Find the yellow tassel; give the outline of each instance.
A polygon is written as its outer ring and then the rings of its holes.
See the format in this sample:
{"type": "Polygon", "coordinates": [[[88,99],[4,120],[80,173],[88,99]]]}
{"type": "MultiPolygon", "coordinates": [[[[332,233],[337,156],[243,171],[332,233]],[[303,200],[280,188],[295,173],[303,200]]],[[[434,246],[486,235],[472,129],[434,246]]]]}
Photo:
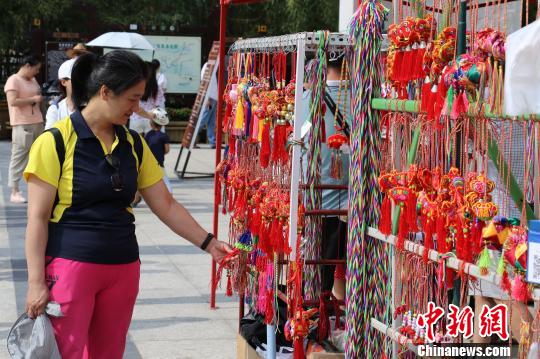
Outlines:
{"type": "Polygon", "coordinates": [[[264,124],[264,119],[258,119],[258,141],[259,143],[262,141],[262,137],[263,129],[262,131],[264,124]]]}
{"type": "Polygon", "coordinates": [[[239,98],[238,103],[236,109],[236,114],[234,128],[237,130],[243,130],[244,128],[244,114],[243,101],[239,98]]]}

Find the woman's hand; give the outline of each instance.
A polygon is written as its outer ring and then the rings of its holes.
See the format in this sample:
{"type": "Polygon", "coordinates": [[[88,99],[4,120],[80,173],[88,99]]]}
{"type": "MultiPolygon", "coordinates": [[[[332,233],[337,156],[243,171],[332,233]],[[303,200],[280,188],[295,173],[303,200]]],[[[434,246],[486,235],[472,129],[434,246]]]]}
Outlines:
{"type": "Polygon", "coordinates": [[[229,254],[233,252],[233,250],[228,243],[222,241],[214,240],[216,239],[212,240],[208,246],[207,251],[217,263],[219,263],[229,254]]]}
{"type": "Polygon", "coordinates": [[[40,283],[29,283],[27,292],[26,305],[26,312],[30,318],[35,319],[39,315],[44,313],[47,304],[49,299],[49,289],[44,281],[40,283]]]}
{"type": "Polygon", "coordinates": [[[36,95],[30,98],[32,99],[34,103],[41,103],[43,101],[43,97],[40,95],[36,95]]]}

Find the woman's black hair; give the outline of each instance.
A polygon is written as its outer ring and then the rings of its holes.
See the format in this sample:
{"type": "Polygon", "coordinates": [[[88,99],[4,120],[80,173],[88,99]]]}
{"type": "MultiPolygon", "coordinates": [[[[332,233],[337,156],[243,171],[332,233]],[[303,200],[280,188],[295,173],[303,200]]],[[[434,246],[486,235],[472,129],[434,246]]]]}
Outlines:
{"type": "Polygon", "coordinates": [[[153,58],[152,63],[156,70],[160,68],[160,61],[156,59],[154,59],[153,58]]]}
{"type": "Polygon", "coordinates": [[[330,68],[337,69],[335,70],[341,71],[344,57],[342,56],[339,57],[335,59],[329,60],[328,59],[327,67],[330,68]]]}
{"type": "Polygon", "coordinates": [[[26,65],[33,66],[37,66],[35,65],[41,64],[41,60],[36,55],[32,54],[28,54],[24,56],[23,56],[20,62],[20,67],[22,67],[26,65]]]}
{"type": "Polygon", "coordinates": [[[145,92],[141,99],[145,101],[149,99],[150,98],[155,99],[157,95],[158,91],[158,85],[156,75],[156,69],[153,64],[154,63],[148,62],[146,64],[147,66],[148,74],[146,83],[145,92]]]}
{"type": "Polygon", "coordinates": [[[91,98],[97,94],[102,85],[106,86],[116,95],[120,95],[128,89],[147,79],[148,70],[143,60],[137,54],[123,50],[114,50],[102,56],[98,56],[92,53],[84,54],[78,57],[73,67],[71,75],[72,91],[72,99],[75,105],[78,109],[82,109],[88,102],[91,98]]]}

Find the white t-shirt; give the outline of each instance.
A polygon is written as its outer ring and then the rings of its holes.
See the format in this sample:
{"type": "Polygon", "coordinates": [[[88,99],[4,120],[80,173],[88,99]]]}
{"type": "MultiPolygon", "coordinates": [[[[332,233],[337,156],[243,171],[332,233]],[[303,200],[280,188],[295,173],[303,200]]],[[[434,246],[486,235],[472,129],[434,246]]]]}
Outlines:
{"type": "MultiPolygon", "coordinates": [[[[130,118],[129,128],[139,133],[143,133],[145,134],[151,130],[151,120],[145,117],[141,116],[136,113],[133,113],[130,118]]],[[[149,112],[158,107],[157,98],[148,98],[146,101],[142,100],[140,102],[140,108],[147,112],[149,112]]]]}
{"type": "Polygon", "coordinates": [[[157,104],[157,108],[158,107],[165,109],[165,94],[167,86],[167,80],[164,74],[160,72],[156,74],[156,77],[158,85],[158,90],[156,100],[157,104]]]}
{"type": "Polygon", "coordinates": [[[71,115],[75,111],[69,111],[66,98],[65,98],[56,104],[51,104],[48,109],[46,115],[46,120],[45,129],[51,128],[56,122],[61,120],[71,115]]]}
{"type": "MultiPolygon", "coordinates": [[[[218,87],[216,75],[217,72],[215,68],[214,68],[210,78],[210,81],[208,85],[207,92],[209,98],[216,101],[218,100],[218,87]]],[[[203,66],[202,70],[201,71],[201,81],[203,80],[205,71],[208,66],[208,62],[206,62],[203,66]]]]}

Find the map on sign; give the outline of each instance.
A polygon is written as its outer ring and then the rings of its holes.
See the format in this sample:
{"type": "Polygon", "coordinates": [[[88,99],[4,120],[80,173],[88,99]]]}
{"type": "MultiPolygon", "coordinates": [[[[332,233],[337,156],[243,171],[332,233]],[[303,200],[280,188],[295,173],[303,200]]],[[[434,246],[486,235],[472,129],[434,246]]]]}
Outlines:
{"type": "Polygon", "coordinates": [[[160,61],[161,65],[161,70],[165,75],[167,79],[167,93],[197,93],[199,88],[201,67],[201,37],[157,36],[145,36],[155,49],[154,57],[160,61]]]}
{"type": "MultiPolygon", "coordinates": [[[[201,68],[201,37],[163,36],[144,36],[153,46],[155,50],[153,56],[153,58],[158,59],[161,65],[160,71],[164,73],[167,79],[167,93],[197,93],[199,88],[201,68]]],[[[139,55],[143,60],[148,61],[152,60],[152,51],[148,50],[130,50],[139,55]]],[[[105,49],[104,52],[112,51],[112,49],[105,49]]]]}

